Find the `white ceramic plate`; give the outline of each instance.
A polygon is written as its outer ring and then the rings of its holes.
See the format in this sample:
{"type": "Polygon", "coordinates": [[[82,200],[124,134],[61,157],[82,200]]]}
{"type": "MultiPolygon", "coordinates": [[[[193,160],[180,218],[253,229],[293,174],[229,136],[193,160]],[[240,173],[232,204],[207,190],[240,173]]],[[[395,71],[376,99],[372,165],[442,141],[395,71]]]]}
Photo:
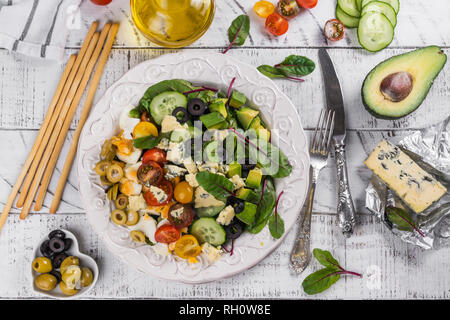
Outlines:
{"type": "MultiPolygon", "coordinates": [[[[95,285],[97,281],[99,272],[97,264],[93,258],[85,254],[80,252],[78,242],[74,234],[67,230],[59,229],[65,233],[67,238],[72,239],[73,243],[71,248],[66,252],[70,256],[75,256],[79,258],[81,267],[87,267],[93,272],[94,278],[92,283],[90,286],[83,288],[76,294],[72,296],[67,296],[63,294],[58,285],[54,290],[50,291],[44,291],[40,289],[35,285],[34,280],[40,273],[35,272],[30,266],[32,277],[32,285],[34,292],[38,293],[45,296],[54,298],[59,299],[72,299],[81,297],[89,292],[95,285]]],[[[34,251],[34,258],[41,256],[40,250],[40,246],[45,240],[49,240],[47,236],[39,242],[34,251]]]]}
{"type": "Polygon", "coordinates": [[[163,80],[176,78],[188,80],[195,84],[213,86],[226,92],[232,78],[237,77],[233,87],[246,95],[261,112],[265,121],[272,131],[272,136],[289,159],[294,169],[290,176],[276,181],[277,194],[284,191],[279,204],[279,212],[285,223],[286,235],[294,224],[306,197],[309,175],[309,156],[307,150],[307,140],[301,125],[300,118],[288,97],[268,78],[259,73],[255,67],[243,63],[227,55],[217,54],[176,53],[169,54],[142,63],[132,69],[108,89],[92,111],[83,129],[78,149],[77,167],[81,197],[87,212],[87,218],[106,244],[110,251],[138,269],[159,278],[190,283],[200,283],[212,281],[235,275],[257,264],[280,244],[282,239],[276,240],[272,238],[267,226],[258,234],[254,235],[247,233],[235,241],[235,249],[232,257],[226,254],[217,262],[211,265],[203,254],[199,258],[199,263],[191,264],[174,256],[163,256],[156,253],[150,245],[138,245],[131,240],[128,231],[112,223],[109,218],[112,205],[107,199],[98,177],[93,168],[99,160],[100,149],[104,141],[119,132],[118,120],[122,109],[130,104],[136,105],[149,86],[163,80]]]}

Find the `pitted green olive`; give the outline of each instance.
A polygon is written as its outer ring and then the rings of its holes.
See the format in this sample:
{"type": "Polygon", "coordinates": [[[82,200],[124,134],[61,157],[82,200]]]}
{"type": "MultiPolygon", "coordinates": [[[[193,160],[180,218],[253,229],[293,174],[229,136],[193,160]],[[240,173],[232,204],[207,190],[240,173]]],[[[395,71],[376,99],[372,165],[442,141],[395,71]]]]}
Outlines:
{"type": "Polygon", "coordinates": [[[82,287],[86,287],[92,284],[94,277],[93,273],[89,268],[85,267],[84,267],[80,270],[82,271],[80,283],[82,287]]]}
{"type": "Polygon", "coordinates": [[[32,265],[33,270],[40,273],[47,273],[51,271],[52,271],[52,263],[50,259],[46,257],[38,257],[33,260],[32,265]]]}
{"type": "Polygon", "coordinates": [[[35,285],[40,289],[45,291],[49,291],[53,290],[56,286],[57,285],[57,281],[56,277],[50,274],[46,273],[47,274],[42,274],[36,277],[35,280],[35,285]]]}

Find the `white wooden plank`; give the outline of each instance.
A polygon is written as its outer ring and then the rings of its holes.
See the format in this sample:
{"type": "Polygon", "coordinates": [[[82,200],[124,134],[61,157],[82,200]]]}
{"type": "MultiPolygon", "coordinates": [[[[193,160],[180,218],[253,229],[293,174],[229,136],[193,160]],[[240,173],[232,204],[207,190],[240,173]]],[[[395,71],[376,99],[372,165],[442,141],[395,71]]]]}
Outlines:
{"type": "Polygon", "coordinates": [[[312,248],[316,247],[331,251],[344,268],[365,274],[362,279],[350,276],[345,276],[327,291],[316,296],[306,296],[301,287],[301,283],[305,276],[321,267],[315,260],[300,276],[295,274],[288,268],[290,251],[295,232],[290,233],[280,247],[255,267],[236,276],[216,282],[199,285],[190,285],[163,281],[141,273],[111,255],[87,223],[84,215],[54,215],[50,216],[34,215],[21,222],[15,214],[10,224],[2,231],[0,245],[0,273],[8,276],[2,278],[0,289],[0,298],[40,298],[31,289],[30,267],[34,245],[51,230],[55,228],[66,228],[77,234],[81,247],[81,251],[93,256],[99,264],[100,276],[97,284],[86,298],[115,298],[132,299],[136,298],[231,299],[268,299],[275,298],[296,299],[300,298],[331,299],[387,299],[392,298],[419,299],[448,298],[449,294],[450,279],[447,260],[442,258],[450,253],[450,248],[437,251],[424,251],[405,244],[393,236],[391,232],[371,216],[365,217],[353,237],[345,241],[340,234],[335,216],[329,215],[313,216],[312,227],[312,248]],[[374,270],[379,277],[379,286],[372,282],[367,275],[374,270]]]}
{"type": "MultiPolygon", "coordinates": [[[[329,49],[330,54],[335,63],[340,79],[346,105],[347,125],[348,129],[403,129],[413,127],[425,127],[437,122],[450,115],[450,109],[447,104],[450,88],[447,81],[450,77],[450,64],[446,65],[436,80],[427,97],[419,109],[410,115],[397,120],[384,120],[375,118],[364,109],[360,89],[366,74],[378,63],[394,55],[409,51],[404,49],[386,50],[374,55],[368,55],[361,50],[349,49],[329,49]]],[[[58,64],[49,62],[36,63],[40,60],[26,58],[0,50],[0,127],[10,129],[38,129],[42,121],[62,69],[58,64]]],[[[306,128],[314,128],[321,109],[325,104],[324,87],[316,49],[259,49],[234,50],[227,53],[241,60],[255,66],[280,63],[289,54],[305,55],[317,63],[316,70],[301,83],[279,79],[275,80],[276,84],[290,97],[302,119],[302,125],[306,128]]],[[[106,89],[122,76],[130,68],[144,61],[176,50],[148,49],[117,49],[112,52],[111,57],[106,67],[96,95],[96,101],[102,96],[106,89]]],[[[200,54],[207,52],[217,52],[217,49],[195,49],[200,54]]],[[[78,109],[72,129],[76,124],[80,113],[78,109]]],[[[68,54],[73,52],[68,50],[68,54]]]]}
{"type": "MultiPolygon", "coordinates": [[[[288,32],[280,37],[271,36],[265,31],[264,26],[265,19],[258,17],[253,10],[254,0],[239,0],[227,1],[215,0],[217,7],[214,20],[208,31],[190,47],[194,48],[227,47],[227,30],[233,19],[239,15],[245,13],[249,14],[251,21],[250,38],[245,42],[245,47],[285,47],[289,46],[302,47],[320,47],[329,45],[323,36],[322,30],[326,21],[335,17],[336,0],[319,1],[315,8],[302,11],[299,16],[291,20],[288,32]]],[[[450,17],[450,3],[445,0],[422,1],[418,0],[401,1],[401,4],[395,34],[391,47],[412,47],[436,44],[446,46],[450,45],[450,40],[448,15],[450,17]]],[[[116,47],[156,47],[145,38],[132,23],[129,1],[114,1],[106,7],[99,7],[94,5],[88,0],[83,0],[80,9],[80,29],[71,30],[67,47],[79,47],[92,21],[98,19],[102,24],[107,21],[119,21],[121,25],[116,42],[116,47]]],[[[348,30],[345,39],[332,45],[338,47],[360,47],[357,40],[355,29],[348,30]]],[[[272,1],[275,5],[278,1],[272,1]]]]}

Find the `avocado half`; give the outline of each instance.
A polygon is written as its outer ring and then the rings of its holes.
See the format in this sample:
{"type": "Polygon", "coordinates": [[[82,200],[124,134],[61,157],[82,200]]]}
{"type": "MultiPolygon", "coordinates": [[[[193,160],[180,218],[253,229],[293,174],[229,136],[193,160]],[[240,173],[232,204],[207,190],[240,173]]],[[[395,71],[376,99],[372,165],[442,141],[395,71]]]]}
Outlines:
{"type": "Polygon", "coordinates": [[[361,90],[363,103],[367,110],[377,118],[394,119],[405,116],[417,109],[426,97],[435,79],[447,61],[447,57],[439,47],[435,46],[427,47],[392,57],[382,62],[372,69],[365,79],[361,90]]]}

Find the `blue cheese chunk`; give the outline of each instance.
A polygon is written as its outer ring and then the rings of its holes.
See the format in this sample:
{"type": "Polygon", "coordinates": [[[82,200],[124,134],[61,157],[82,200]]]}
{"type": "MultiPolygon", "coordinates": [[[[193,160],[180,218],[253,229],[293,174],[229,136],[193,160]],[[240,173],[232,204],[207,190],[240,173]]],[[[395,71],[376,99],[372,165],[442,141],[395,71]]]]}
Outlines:
{"type": "Polygon", "coordinates": [[[180,219],[184,211],[184,207],[182,205],[180,208],[176,209],[170,211],[170,215],[174,218],[176,219],[180,219]]]}
{"type": "Polygon", "coordinates": [[[191,186],[194,188],[198,187],[199,185],[196,179],[196,174],[190,174],[192,173],[185,175],[185,179],[189,184],[191,186]]]}
{"type": "Polygon", "coordinates": [[[234,185],[234,190],[239,189],[246,186],[244,185],[246,185],[243,179],[238,175],[234,175],[233,177],[229,179],[234,185]]]}
{"type": "Polygon", "coordinates": [[[161,189],[157,187],[152,185],[149,189],[150,191],[158,202],[161,203],[166,201],[168,197],[168,195],[161,189]]]}
{"type": "Polygon", "coordinates": [[[128,209],[132,211],[139,211],[147,209],[147,205],[145,200],[142,194],[137,195],[139,196],[129,196],[128,199],[128,209]]]}
{"type": "Polygon", "coordinates": [[[187,169],[190,174],[196,174],[198,171],[196,164],[194,162],[191,157],[188,157],[184,159],[183,162],[184,167],[187,169]]]}
{"type": "Polygon", "coordinates": [[[195,201],[194,199],[195,204],[195,208],[207,207],[214,206],[221,206],[225,203],[217,199],[212,195],[204,190],[200,185],[195,191],[195,201]]]}
{"type": "Polygon", "coordinates": [[[185,144],[181,143],[169,142],[169,147],[167,151],[166,158],[167,160],[176,164],[182,164],[183,160],[184,149],[184,145],[185,144]]]}
{"type": "Polygon", "coordinates": [[[160,150],[165,150],[165,151],[169,149],[169,142],[170,142],[168,138],[162,138],[157,146],[157,148],[162,149],[160,150]]]}
{"type": "Polygon", "coordinates": [[[180,124],[177,120],[175,116],[170,115],[166,115],[163,119],[161,123],[161,133],[164,133],[173,131],[179,129],[179,130],[183,130],[188,128],[187,124],[183,125],[180,124]]]}
{"type": "Polygon", "coordinates": [[[223,209],[219,214],[216,220],[219,224],[224,225],[226,226],[230,224],[235,215],[234,208],[230,205],[229,205],[223,209]]]}
{"type": "Polygon", "coordinates": [[[408,156],[399,148],[383,139],[376,147],[365,162],[368,168],[370,169],[382,180],[413,210],[417,213],[421,213],[426,209],[434,202],[440,199],[447,191],[445,187],[421,168],[408,156]]]}
{"type": "Polygon", "coordinates": [[[177,177],[181,177],[185,175],[188,171],[186,169],[179,167],[175,165],[167,165],[163,168],[167,169],[167,171],[165,175],[165,178],[171,180],[169,179],[173,179],[177,177]]]}
{"type": "Polygon", "coordinates": [[[206,242],[201,246],[202,248],[202,254],[203,252],[206,256],[208,261],[210,262],[214,262],[220,259],[221,258],[222,250],[215,247],[206,242]]]}
{"type": "Polygon", "coordinates": [[[197,167],[200,172],[205,171],[213,173],[218,173],[219,169],[219,164],[214,162],[209,162],[202,164],[197,167]]]}

